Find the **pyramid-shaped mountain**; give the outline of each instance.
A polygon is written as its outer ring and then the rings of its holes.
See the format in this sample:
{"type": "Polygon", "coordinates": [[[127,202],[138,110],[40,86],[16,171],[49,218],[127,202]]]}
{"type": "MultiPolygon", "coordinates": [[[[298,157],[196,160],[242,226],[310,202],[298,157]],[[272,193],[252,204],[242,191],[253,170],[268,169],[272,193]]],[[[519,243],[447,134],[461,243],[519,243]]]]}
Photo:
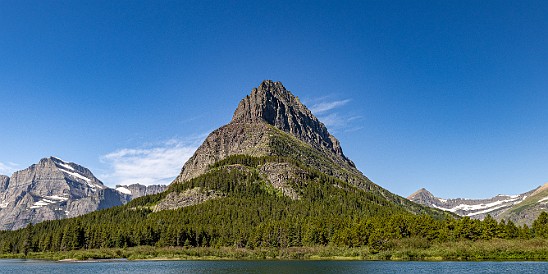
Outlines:
{"type": "MultiPolygon", "coordinates": [[[[416,213],[430,210],[392,193],[373,183],[357,169],[352,161],[345,156],[339,142],[299,99],[284,87],[282,83],[266,80],[252,90],[251,94],[241,100],[230,123],[212,132],[189,160],[185,164],[174,184],[181,184],[219,168],[226,168],[235,162],[229,159],[236,157],[278,157],[277,159],[254,167],[265,180],[281,193],[294,199],[299,199],[303,190],[299,183],[307,172],[301,166],[308,168],[345,183],[350,188],[374,194],[374,200],[394,206],[404,211],[416,213]],[[225,167],[218,163],[225,159],[225,167]]],[[[185,199],[180,197],[167,202],[170,206],[161,208],[175,208],[186,205],[177,202],[185,199]]]]}
{"type": "MultiPolygon", "coordinates": [[[[254,156],[261,156],[287,154],[277,148],[275,142],[280,140],[282,131],[303,142],[333,162],[347,170],[359,173],[352,162],[344,156],[338,140],[328,132],[325,126],[311,113],[309,109],[305,106],[279,82],[267,80],[262,83],[240,102],[230,123],[212,132],[183,168],[182,172],[177,181],[187,180],[203,173],[209,165],[231,155],[242,154],[254,156]]],[[[287,155],[295,157],[300,155],[287,155]]]]}

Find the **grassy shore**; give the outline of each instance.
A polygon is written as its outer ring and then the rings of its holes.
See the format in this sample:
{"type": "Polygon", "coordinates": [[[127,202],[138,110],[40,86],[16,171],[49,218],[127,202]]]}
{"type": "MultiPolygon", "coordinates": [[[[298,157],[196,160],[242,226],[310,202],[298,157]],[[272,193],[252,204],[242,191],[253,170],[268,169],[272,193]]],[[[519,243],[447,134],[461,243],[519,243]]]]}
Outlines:
{"type": "Polygon", "coordinates": [[[131,260],[383,260],[406,261],[410,260],[421,261],[470,261],[493,260],[548,260],[548,239],[534,239],[530,240],[511,240],[467,241],[433,244],[423,243],[411,240],[394,241],[392,247],[381,251],[372,250],[368,247],[350,248],[328,246],[310,247],[268,248],[257,248],[253,249],[226,247],[217,248],[205,247],[195,247],[191,248],[175,247],[159,248],[148,246],[144,246],[128,248],[119,248],[79,250],[60,252],[33,252],[26,254],[0,254],[0,258],[21,258],[55,260],[82,260],[115,259],[125,258],[131,260]]]}

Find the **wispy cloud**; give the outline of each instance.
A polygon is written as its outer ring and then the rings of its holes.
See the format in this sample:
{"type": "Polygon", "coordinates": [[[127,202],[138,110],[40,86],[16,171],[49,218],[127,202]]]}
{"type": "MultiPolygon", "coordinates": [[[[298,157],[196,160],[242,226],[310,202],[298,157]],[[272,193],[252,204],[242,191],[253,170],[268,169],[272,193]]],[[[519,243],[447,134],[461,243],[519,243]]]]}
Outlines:
{"type": "Polygon", "coordinates": [[[149,144],[141,148],[123,148],[107,154],[100,159],[110,165],[111,171],[101,177],[110,185],[120,184],[124,185],[137,183],[145,185],[158,184],[169,184],[179,173],[183,165],[194,153],[203,137],[201,136],[186,140],[172,139],[153,145],[149,144]]]}
{"type": "Polygon", "coordinates": [[[350,102],[350,99],[347,99],[343,100],[339,100],[327,102],[323,102],[317,103],[313,105],[310,107],[310,111],[316,115],[326,112],[345,105],[349,102],[350,102]]]}
{"type": "Polygon", "coordinates": [[[10,162],[6,164],[1,162],[0,163],[0,174],[2,175],[6,175],[10,176],[11,174],[17,170],[18,165],[14,163],[10,162]]]}
{"type": "Polygon", "coordinates": [[[310,103],[311,107],[309,108],[313,114],[315,114],[318,118],[332,133],[341,132],[349,132],[361,130],[361,127],[354,125],[354,124],[363,117],[354,115],[355,116],[348,115],[349,111],[342,111],[338,108],[345,106],[352,101],[351,99],[333,100],[332,96],[325,96],[312,99],[310,103]]]}
{"type": "Polygon", "coordinates": [[[336,127],[340,127],[345,125],[346,123],[346,119],[342,118],[339,114],[335,113],[331,113],[331,114],[324,116],[319,117],[320,121],[322,121],[326,127],[331,128],[336,127]]]}

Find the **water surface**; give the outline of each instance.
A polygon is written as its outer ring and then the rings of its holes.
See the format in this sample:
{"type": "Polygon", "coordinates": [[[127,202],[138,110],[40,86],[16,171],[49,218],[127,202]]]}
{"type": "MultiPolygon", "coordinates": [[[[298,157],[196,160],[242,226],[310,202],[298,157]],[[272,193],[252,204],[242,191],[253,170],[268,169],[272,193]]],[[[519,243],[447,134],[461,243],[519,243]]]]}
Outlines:
{"type": "Polygon", "coordinates": [[[33,260],[9,259],[0,261],[0,273],[31,273],[35,274],[46,273],[92,274],[105,273],[144,273],[148,274],[155,273],[404,273],[408,274],[417,273],[542,273],[548,273],[548,262],[401,262],[379,261],[123,261],[63,262],[57,262],[33,260]]]}

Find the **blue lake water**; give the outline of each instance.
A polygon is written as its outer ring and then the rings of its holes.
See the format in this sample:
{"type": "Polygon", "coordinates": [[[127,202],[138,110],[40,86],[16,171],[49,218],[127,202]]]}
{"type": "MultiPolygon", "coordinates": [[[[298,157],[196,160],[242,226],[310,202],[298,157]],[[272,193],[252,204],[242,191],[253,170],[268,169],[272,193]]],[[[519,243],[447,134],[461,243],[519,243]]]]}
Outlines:
{"type": "Polygon", "coordinates": [[[0,261],[0,273],[8,273],[12,274],[21,273],[59,273],[82,274],[91,273],[95,274],[104,273],[145,273],[149,274],[156,273],[404,273],[408,274],[415,273],[542,273],[548,273],[548,262],[395,262],[373,261],[109,261],[87,262],[58,262],[31,260],[7,259],[0,261]]]}

